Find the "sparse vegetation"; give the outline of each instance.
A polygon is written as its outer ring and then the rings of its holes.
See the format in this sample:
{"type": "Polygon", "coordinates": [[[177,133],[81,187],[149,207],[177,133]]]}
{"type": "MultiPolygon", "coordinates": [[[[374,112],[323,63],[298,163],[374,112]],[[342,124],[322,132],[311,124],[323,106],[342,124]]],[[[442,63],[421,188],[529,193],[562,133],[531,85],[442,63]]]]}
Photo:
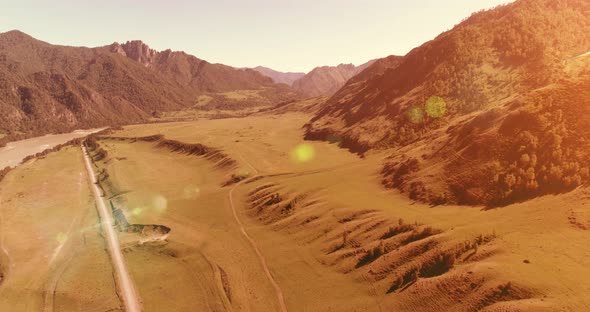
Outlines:
{"type": "Polygon", "coordinates": [[[387,239],[402,233],[413,231],[415,228],[413,225],[409,224],[405,224],[404,225],[403,220],[400,219],[399,225],[394,227],[390,227],[387,232],[382,235],[380,239],[387,239]]]}
{"type": "Polygon", "coordinates": [[[378,245],[366,252],[365,255],[360,258],[356,265],[356,268],[358,268],[374,261],[384,254],[385,254],[385,248],[383,242],[384,241],[380,241],[378,245]]]}
{"type": "Polygon", "coordinates": [[[403,244],[408,244],[428,237],[434,235],[441,233],[441,231],[428,226],[429,227],[424,227],[421,231],[415,229],[403,240],[403,244]]]}
{"type": "Polygon", "coordinates": [[[451,269],[454,265],[456,260],[455,254],[451,252],[442,252],[431,259],[427,262],[422,265],[420,272],[420,277],[432,277],[441,275],[445,273],[451,269]]]}

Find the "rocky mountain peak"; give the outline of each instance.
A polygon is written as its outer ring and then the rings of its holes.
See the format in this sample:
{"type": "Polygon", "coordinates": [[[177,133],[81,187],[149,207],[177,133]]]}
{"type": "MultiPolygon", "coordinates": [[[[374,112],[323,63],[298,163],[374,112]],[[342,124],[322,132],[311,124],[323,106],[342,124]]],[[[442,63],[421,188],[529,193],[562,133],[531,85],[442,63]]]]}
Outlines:
{"type": "Polygon", "coordinates": [[[139,40],[126,41],[128,42],[123,44],[115,43],[111,45],[111,52],[118,53],[127,57],[135,61],[139,62],[145,66],[150,66],[155,60],[158,54],[156,50],[152,49],[146,44],[139,40]]]}

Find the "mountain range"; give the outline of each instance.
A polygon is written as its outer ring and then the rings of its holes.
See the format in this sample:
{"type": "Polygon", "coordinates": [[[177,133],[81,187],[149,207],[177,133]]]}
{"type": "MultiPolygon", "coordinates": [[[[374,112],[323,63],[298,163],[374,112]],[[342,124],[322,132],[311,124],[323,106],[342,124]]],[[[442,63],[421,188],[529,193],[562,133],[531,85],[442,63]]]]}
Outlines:
{"type": "Polygon", "coordinates": [[[260,66],[253,69],[239,69],[221,64],[213,64],[183,52],[170,50],[156,51],[141,41],[136,40],[93,48],[52,45],[15,30],[0,34],[0,130],[0,144],[9,141],[49,133],[70,131],[74,129],[144,122],[164,111],[227,109],[232,110],[258,106],[269,106],[294,100],[302,97],[329,96],[345,84],[347,80],[370,65],[372,61],[357,67],[353,65],[325,66],[316,68],[309,73],[283,73],[260,66]]]}
{"type": "Polygon", "coordinates": [[[252,69],[270,78],[277,83],[283,83],[292,86],[295,81],[305,76],[306,74],[302,72],[282,72],[274,70],[273,69],[261,66],[256,67],[252,69]]]}
{"type": "Polygon", "coordinates": [[[359,66],[355,66],[352,64],[341,64],[337,66],[327,66],[317,67],[303,77],[293,83],[293,88],[308,97],[323,96],[330,96],[340,89],[348,80],[371,65],[374,61],[373,60],[359,66]]]}
{"type": "Polygon", "coordinates": [[[304,127],[305,139],[331,141],[360,154],[378,150],[396,151],[384,161],[381,176],[385,186],[399,189],[415,199],[434,203],[454,203],[500,205],[538,195],[565,191],[590,181],[590,131],[587,108],[590,86],[590,3],[585,0],[520,0],[489,10],[477,12],[454,27],[402,56],[390,56],[358,66],[347,64],[318,67],[308,73],[282,73],[265,68],[239,69],[219,64],[212,64],[183,52],[155,51],[139,40],[93,48],[54,46],[17,31],[0,33],[0,141],[79,128],[147,121],[157,112],[191,109],[237,109],[277,105],[284,112],[303,107],[314,115],[304,127]],[[298,98],[328,96],[322,99],[293,104],[298,98]]]}
{"type": "Polygon", "coordinates": [[[241,108],[259,105],[267,105],[299,97],[287,86],[275,83],[269,78],[251,69],[238,69],[220,64],[213,64],[188,54],[169,50],[159,52],[152,49],[141,41],[130,41],[123,44],[115,43],[107,46],[94,48],[59,46],[43,42],[19,31],[12,31],[0,34],[0,131],[4,141],[35,135],[67,131],[74,129],[147,121],[155,112],[188,109],[197,106],[201,109],[224,108],[241,108]]]}
{"type": "Polygon", "coordinates": [[[294,90],[307,97],[330,96],[340,89],[349,79],[361,72],[376,61],[372,60],[364,64],[357,66],[350,64],[341,64],[337,66],[323,66],[315,68],[307,74],[303,73],[280,72],[269,68],[259,66],[253,69],[270,78],[275,82],[282,83],[292,86],[294,90]]]}

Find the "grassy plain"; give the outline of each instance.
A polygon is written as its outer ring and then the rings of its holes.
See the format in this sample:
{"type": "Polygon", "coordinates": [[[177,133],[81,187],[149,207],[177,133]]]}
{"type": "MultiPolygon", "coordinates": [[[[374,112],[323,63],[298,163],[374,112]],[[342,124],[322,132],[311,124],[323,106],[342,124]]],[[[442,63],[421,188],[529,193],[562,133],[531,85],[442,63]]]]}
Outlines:
{"type": "MultiPolygon", "coordinates": [[[[257,302],[276,308],[276,297],[260,269],[260,263],[240,234],[228,206],[229,192],[233,186],[223,188],[218,185],[232,172],[263,177],[251,183],[237,185],[233,195],[238,207],[238,215],[262,252],[274,277],[284,293],[288,309],[294,311],[358,311],[388,309],[407,311],[419,310],[500,311],[526,310],[531,311],[562,309],[573,311],[588,308],[590,300],[585,294],[590,285],[585,277],[589,276],[590,252],[585,239],[590,220],[584,206],[588,199],[584,187],[565,195],[544,197],[494,210],[486,210],[481,207],[447,206],[429,206],[411,201],[404,195],[381,187],[379,181],[383,154],[373,153],[362,159],[329,143],[301,141],[302,126],[310,117],[296,112],[280,116],[264,115],[241,118],[130,126],[115,135],[133,137],[162,134],[167,138],[188,143],[199,143],[222,149],[240,164],[233,170],[220,170],[206,164],[205,160],[155,148],[153,144],[104,141],[111,157],[122,157],[127,159],[107,166],[110,176],[125,190],[149,189],[148,193],[129,192],[129,207],[145,205],[144,201],[155,193],[163,193],[169,206],[165,213],[149,220],[172,227],[168,249],[178,244],[186,248],[183,254],[194,259],[190,267],[208,267],[197,260],[197,253],[224,269],[233,297],[230,303],[234,310],[255,310],[257,302]],[[479,239],[485,237],[475,246],[458,253],[453,266],[441,273],[424,272],[401,289],[391,290],[396,281],[412,265],[427,268],[439,252],[454,251],[479,239]],[[408,233],[392,238],[383,238],[384,234],[399,223],[410,224],[417,233],[427,227],[435,229],[427,237],[408,242],[408,233]],[[264,185],[281,196],[282,203],[254,208],[252,191],[264,185]],[[384,254],[368,264],[359,264],[362,256],[385,243],[384,254]],[[181,199],[187,185],[200,187],[199,197],[189,201],[181,199]],[[314,156],[302,162],[296,155],[302,143],[314,156]],[[349,240],[341,249],[337,249],[346,231],[349,240]],[[299,206],[291,199],[306,198],[299,206]]],[[[173,261],[164,261],[162,267],[174,267],[173,261]]],[[[147,256],[135,263],[140,267],[147,256]]]]}
{"type": "MultiPolygon", "coordinates": [[[[127,126],[112,136],[137,137],[162,134],[168,139],[220,148],[238,163],[234,168],[220,168],[206,158],[173,152],[149,142],[106,139],[98,140],[108,157],[98,162],[97,171],[106,170],[105,191],[124,212],[130,223],[166,225],[172,229],[166,242],[144,242],[141,235],[120,233],[124,251],[146,311],[281,311],[277,290],[265,272],[265,264],[281,292],[288,311],[583,311],[589,307],[590,248],[587,243],[590,215],[587,211],[590,191],[583,187],[566,194],[543,197],[493,210],[462,206],[430,206],[409,200],[405,194],[382,188],[380,170],[386,154],[370,153],[364,159],[326,142],[302,142],[302,126],[310,117],[302,113],[289,113],[278,116],[271,114],[237,118],[127,126]],[[233,173],[250,177],[239,184],[221,186],[233,173]],[[259,250],[265,263],[241,230],[240,223],[259,250]]],[[[107,256],[95,226],[96,218],[78,149],[68,149],[15,169],[1,184],[2,245],[8,256],[4,261],[5,278],[0,289],[0,307],[16,307],[18,311],[34,310],[47,303],[47,289],[55,289],[54,305],[56,311],[84,310],[83,306],[118,309],[107,256]],[[83,286],[91,292],[75,292],[83,286]],[[67,256],[77,255],[73,262],[67,256]],[[53,178],[61,184],[50,183],[53,178]]]]}
{"type": "Polygon", "coordinates": [[[0,241],[2,249],[2,284],[0,284],[0,311],[119,311],[119,304],[113,279],[110,261],[98,226],[98,219],[85,173],[81,151],[76,147],[71,147],[49,155],[45,158],[31,161],[12,170],[0,184],[0,241]]]}

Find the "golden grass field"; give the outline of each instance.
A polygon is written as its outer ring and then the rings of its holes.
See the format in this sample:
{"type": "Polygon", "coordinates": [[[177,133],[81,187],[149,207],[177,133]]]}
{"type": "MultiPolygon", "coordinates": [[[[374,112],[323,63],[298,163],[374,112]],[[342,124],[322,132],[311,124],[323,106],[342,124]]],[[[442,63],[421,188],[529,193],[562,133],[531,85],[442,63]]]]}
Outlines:
{"type": "Polygon", "coordinates": [[[0,289],[0,311],[119,311],[120,304],[117,298],[108,254],[104,250],[105,246],[98,227],[97,214],[92,201],[84,167],[81,150],[76,147],[70,147],[41,159],[28,162],[9,173],[0,185],[0,241],[2,245],[2,264],[3,280],[0,289]]]}
{"type": "MultiPolygon", "coordinates": [[[[161,134],[167,139],[222,149],[238,165],[220,168],[207,158],[177,153],[150,142],[102,138],[97,142],[109,155],[96,163],[98,172],[105,169],[108,175],[102,183],[107,195],[123,209],[130,223],[164,225],[172,229],[165,242],[149,242],[143,235],[126,233],[120,235],[128,264],[146,311],[282,311],[277,289],[266,274],[260,258],[234,218],[231,201],[246,232],[258,248],[290,311],[586,311],[589,306],[590,248],[587,243],[590,215],[585,212],[590,193],[585,187],[563,195],[547,196],[493,210],[462,206],[430,206],[409,200],[405,195],[381,187],[379,174],[385,153],[369,153],[364,159],[326,142],[303,142],[301,127],[310,117],[299,112],[280,115],[256,115],[251,117],[128,126],[110,136],[133,138],[161,134]],[[221,186],[233,174],[249,178],[238,183],[221,186]],[[452,253],[453,262],[449,267],[442,259],[452,253]]],[[[79,149],[69,148],[17,168],[1,184],[2,247],[9,252],[10,265],[0,290],[0,309],[11,306],[20,311],[33,311],[44,304],[45,292],[55,287],[55,311],[105,311],[118,308],[108,258],[95,226],[97,222],[79,149]],[[67,233],[65,242],[54,262],[48,261],[64,237],[58,233],[67,233]]]]}

